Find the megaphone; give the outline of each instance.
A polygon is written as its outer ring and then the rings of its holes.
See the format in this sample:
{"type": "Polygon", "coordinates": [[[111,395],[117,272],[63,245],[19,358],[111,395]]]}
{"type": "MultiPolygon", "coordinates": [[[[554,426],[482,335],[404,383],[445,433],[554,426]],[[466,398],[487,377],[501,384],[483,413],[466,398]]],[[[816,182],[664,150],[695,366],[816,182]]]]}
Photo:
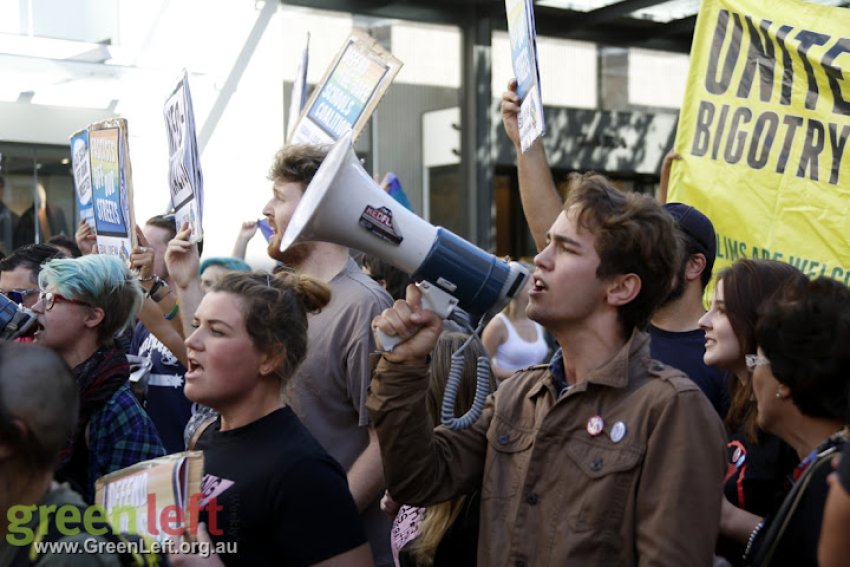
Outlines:
{"type": "Polygon", "coordinates": [[[0,341],[11,341],[27,333],[33,326],[36,322],[37,316],[29,309],[17,304],[3,294],[0,294],[0,341]]]}
{"type": "MultiPolygon", "coordinates": [[[[414,214],[381,189],[362,167],[352,147],[352,136],[350,132],[339,139],[319,168],[295,210],[281,241],[281,251],[300,241],[324,241],[350,247],[378,257],[410,275],[423,292],[423,305],[445,319],[454,315],[458,306],[474,320],[501,310],[524,286],[529,273],[520,263],[502,261],[443,228],[434,226],[414,214]]],[[[453,357],[443,399],[441,421],[451,429],[463,429],[473,424],[481,414],[489,391],[489,362],[486,357],[479,357],[476,394],[471,409],[461,417],[454,417],[454,404],[462,376],[463,358],[460,353],[469,343],[469,339],[453,357]]],[[[402,340],[379,333],[382,348],[390,350],[402,340]]]]}
{"type": "Polygon", "coordinates": [[[500,311],[523,287],[529,273],[520,263],[500,260],[444,228],[433,226],[397,202],[377,185],[361,165],[352,147],[352,137],[350,132],[338,140],[319,168],[292,216],[281,241],[281,251],[300,241],[319,241],[330,242],[353,248],[378,257],[410,275],[423,289],[427,306],[447,319],[457,305],[475,319],[500,311]]]}

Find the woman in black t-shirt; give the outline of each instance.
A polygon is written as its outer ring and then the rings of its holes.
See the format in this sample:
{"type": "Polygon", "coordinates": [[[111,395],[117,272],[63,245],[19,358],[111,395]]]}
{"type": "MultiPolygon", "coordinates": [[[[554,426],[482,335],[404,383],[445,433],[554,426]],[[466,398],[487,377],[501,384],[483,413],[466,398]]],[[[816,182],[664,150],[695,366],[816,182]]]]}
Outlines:
{"type": "MultiPolygon", "coordinates": [[[[371,553],[343,470],[323,449],[280,398],[307,349],[307,312],[316,312],[328,303],[331,291],[315,278],[285,272],[276,275],[232,273],[220,280],[202,300],[195,314],[194,332],[186,340],[188,363],[185,391],[188,398],[217,410],[221,416],[201,436],[195,448],[204,450],[205,468],[201,521],[205,523],[215,550],[227,551],[209,561],[222,560],[226,565],[325,566],[340,565],[371,566],[371,553]]],[[[193,565],[201,558],[189,555],[193,565]]]]}

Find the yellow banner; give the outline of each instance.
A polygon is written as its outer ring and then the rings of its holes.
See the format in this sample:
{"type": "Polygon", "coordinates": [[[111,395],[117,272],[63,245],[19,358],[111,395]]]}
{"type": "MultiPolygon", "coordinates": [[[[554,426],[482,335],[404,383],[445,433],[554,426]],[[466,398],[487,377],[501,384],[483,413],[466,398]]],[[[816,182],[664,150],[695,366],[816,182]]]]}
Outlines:
{"type": "Polygon", "coordinates": [[[685,98],[680,115],[675,149],[683,158],[673,169],[668,200],[689,203],[704,212],[714,223],[717,234],[717,270],[740,258],[769,258],[790,262],[811,277],[828,276],[850,285],[850,43],[850,9],[827,7],[796,0],[702,0],[696,26],[685,98]]]}

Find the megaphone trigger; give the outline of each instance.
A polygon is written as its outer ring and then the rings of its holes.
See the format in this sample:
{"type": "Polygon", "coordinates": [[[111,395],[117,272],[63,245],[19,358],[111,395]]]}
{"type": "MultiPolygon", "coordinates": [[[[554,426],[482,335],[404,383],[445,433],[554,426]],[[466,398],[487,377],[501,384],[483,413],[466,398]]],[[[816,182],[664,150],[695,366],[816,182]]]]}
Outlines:
{"type": "Polygon", "coordinates": [[[416,284],[422,295],[422,306],[427,309],[437,314],[442,319],[448,319],[458,304],[458,299],[448,293],[439,287],[427,281],[423,280],[416,284]]]}
{"type": "MultiPolygon", "coordinates": [[[[458,300],[437,286],[426,281],[421,281],[416,284],[421,294],[422,307],[431,311],[438,315],[442,319],[447,319],[451,316],[458,304],[458,300]]],[[[383,352],[390,352],[399,344],[405,340],[398,336],[392,336],[388,335],[376,327],[375,330],[378,340],[378,348],[383,352]]]]}
{"type": "Polygon", "coordinates": [[[378,328],[375,328],[375,333],[377,337],[376,345],[379,351],[384,352],[392,352],[397,345],[404,341],[400,336],[392,336],[388,335],[378,328]]]}

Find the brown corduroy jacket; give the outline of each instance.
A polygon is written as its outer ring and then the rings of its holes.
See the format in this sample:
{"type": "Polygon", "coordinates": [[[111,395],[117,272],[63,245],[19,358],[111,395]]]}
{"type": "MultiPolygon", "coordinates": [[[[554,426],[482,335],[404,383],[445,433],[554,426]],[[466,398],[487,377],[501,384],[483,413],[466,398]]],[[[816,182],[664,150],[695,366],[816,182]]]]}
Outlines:
{"type": "Polygon", "coordinates": [[[374,372],[368,407],[379,437],[388,489],[395,501],[413,505],[430,505],[481,488],[482,498],[477,564],[484,566],[654,566],[691,567],[710,566],[718,530],[726,456],[724,426],[699,388],[679,371],[649,358],[649,336],[636,331],[617,355],[559,397],[548,366],[529,367],[505,381],[489,399],[480,419],[467,430],[432,429],[426,410],[427,365],[396,365],[382,359],[374,372]],[[602,418],[604,430],[595,436],[588,433],[588,421],[595,416],[602,418]]]}

